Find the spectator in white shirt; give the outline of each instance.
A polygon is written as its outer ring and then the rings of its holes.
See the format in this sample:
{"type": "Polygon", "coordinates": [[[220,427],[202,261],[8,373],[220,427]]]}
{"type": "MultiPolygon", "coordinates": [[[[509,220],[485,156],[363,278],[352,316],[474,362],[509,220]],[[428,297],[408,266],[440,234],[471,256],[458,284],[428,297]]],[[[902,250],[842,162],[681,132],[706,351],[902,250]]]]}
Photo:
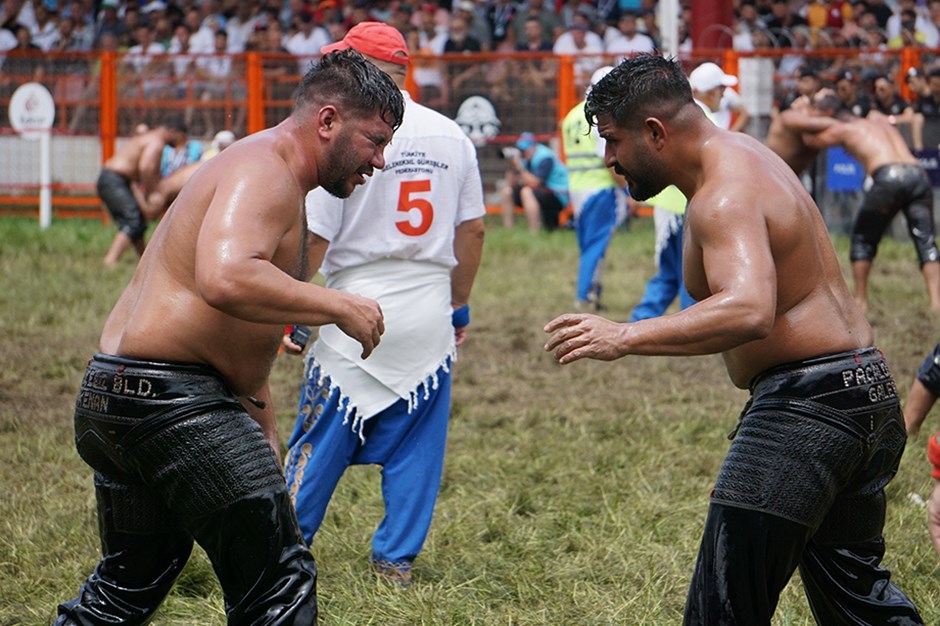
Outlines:
{"type": "Polygon", "coordinates": [[[201,89],[200,99],[203,103],[202,110],[206,136],[213,136],[217,130],[228,129],[240,134],[244,130],[245,108],[242,104],[246,94],[244,82],[237,79],[241,72],[234,70],[233,57],[228,52],[229,48],[226,30],[219,29],[215,36],[215,46],[213,55],[201,57],[196,60],[196,67],[201,89]],[[226,119],[227,111],[234,111],[234,119],[226,119]],[[220,106],[206,106],[213,102],[220,106]]]}
{"type": "Polygon", "coordinates": [[[639,31],[636,14],[624,13],[619,19],[617,32],[609,39],[605,36],[606,51],[611,54],[616,54],[624,57],[639,53],[650,53],[655,51],[655,44],[649,36],[639,31]]]}
{"type": "Polygon", "coordinates": [[[578,13],[574,17],[570,28],[560,35],[553,45],[553,52],[558,56],[568,55],[580,57],[575,61],[575,80],[580,94],[584,88],[593,72],[604,63],[604,48],[603,41],[599,35],[592,31],[589,18],[584,13],[578,13]]]}
{"type": "Polygon", "coordinates": [[[131,69],[137,84],[130,86],[137,88],[130,97],[159,98],[165,96],[164,90],[170,86],[169,69],[165,60],[162,56],[166,53],[166,48],[154,39],[154,34],[147,21],[142,21],[135,27],[134,34],[135,38],[138,43],[130,48],[125,57],[125,63],[131,69]]]}
{"type": "Polygon", "coordinates": [[[259,11],[259,3],[255,0],[240,0],[237,4],[235,14],[228,20],[225,28],[228,36],[228,48],[230,53],[241,53],[245,51],[247,42],[256,24],[263,18],[259,11]]]}
{"type": "Polygon", "coordinates": [[[299,74],[304,74],[309,67],[312,61],[320,55],[320,49],[332,42],[328,33],[323,27],[316,24],[312,14],[308,11],[302,11],[298,17],[300,30],[288,39],[285,45],[286,50],[293,55],[301,58],[298,65],[299,74]]]}
{"type": "Polygon", "coordinates": [[[37,2],[34,8],[34,13],[36,21],[36,25],[30,28],[30,34],[33,43],[45,52],[55,49],[60,36],[58,28],[58,21],[55,0],[53,0],[49,3],[45,2],[37,2]]]}

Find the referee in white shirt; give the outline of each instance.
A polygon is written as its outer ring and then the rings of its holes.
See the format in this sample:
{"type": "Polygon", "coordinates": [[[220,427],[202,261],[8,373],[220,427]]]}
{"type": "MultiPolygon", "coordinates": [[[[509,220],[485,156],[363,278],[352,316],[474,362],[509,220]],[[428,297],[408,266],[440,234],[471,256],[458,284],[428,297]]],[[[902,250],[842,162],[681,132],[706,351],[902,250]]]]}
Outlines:
{"type": "MultiPolygon", "coordinates": [[[[349,465],[376,464],[382,466],[382,492],[386,511],[372,539],[372,566],[377,572],[403,585],[411,584],[412,566],[428,534],[442,473],[450,405],[451,367],[470,320],[468,300],[482,252],[484,203],[475,147],[455,122],[415,102],[404,92],[405,118],[385,152],[386,166],[344,200],[316,191],[306,196],[311,264],[319,267],[330,287],[377,299],[383,310],[386,330],[380,344],[367,360],[336,326],[321,327],[317,341],[307,354],[296,425],[289,442],[286,476],[305,538],[312,543],[340,477],[349,465]]],[[[399,31],[381,22],[364,22],[351,29],[342,41],[322,48],[322,53],[353,47],[403,86],[409,58],[406,44],[399,31]]],[[[298,352],[298,346],[285,339],[287,350],[298,352]]]]}

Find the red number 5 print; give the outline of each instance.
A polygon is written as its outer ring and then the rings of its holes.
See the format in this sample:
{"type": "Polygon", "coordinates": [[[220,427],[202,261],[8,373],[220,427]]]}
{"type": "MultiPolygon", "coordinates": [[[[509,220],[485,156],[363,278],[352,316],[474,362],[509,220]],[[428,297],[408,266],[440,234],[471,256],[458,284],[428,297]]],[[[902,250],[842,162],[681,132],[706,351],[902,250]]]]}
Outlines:
{"type": "Polygon", "coordinates": [[[431,180],[420,180],[418,181],[405,181],[401,182],[397,211],[405,214],[405,219],[396,222],[396,226],[400,232],[408,236],[420,236],[427,232],[433,222],[433,205],[427,200],[422,198],[414,197],[413,194],[431,191],[431,180]],[[413,224],[410,218],[412,209],[417,209],[420,215],[420,219],[417,224],[413,224]]]}

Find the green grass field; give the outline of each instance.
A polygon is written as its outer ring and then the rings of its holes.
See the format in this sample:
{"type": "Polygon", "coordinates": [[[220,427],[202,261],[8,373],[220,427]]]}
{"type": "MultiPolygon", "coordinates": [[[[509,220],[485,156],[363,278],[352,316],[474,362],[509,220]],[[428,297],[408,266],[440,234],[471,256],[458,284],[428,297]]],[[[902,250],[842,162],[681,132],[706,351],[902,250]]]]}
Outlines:
{"type": "MultiPolygon", "coordinates": [[[[572,305],[578,253],[571,231],[532,237],[520,227],[510,232],[493,225],[488,232],[483,262],[472,298],[474,322],[456,368],[455,396],[443,485],[429,539],[416,565],[416,583],[406,590],[378,581],[368,568],[371,533],[382,515],[377,468],[352,468],[342,481],[313,548],[320,569],[319,594],[323,625],[483,625],[490,626],[679,624],[712,484],[746,395],[728,382],[720,358],[626,358],[614,363],[583,362],[561,368],[543,350],[543,324],[572,305]]],[[[33,219],[0,219],[0,563],[0,626],[50,624],[57,602],[71,598],[96,563],[99,551],[91,473],[74,452],[71,408],[87,359],[93,354],[104,318],[134,269],[131,257],[112,272],[99,264],[113,231],[97,222],[58,221],[44,234],[33,219]]],[[[870,317],[904,395],[922,358],[938,339],[937,317],[930,314],[911,244],[886,240],[873,271],[870,317]]],[[[924,434],[910,443],[899,473],[889,488],[886,566],[921,609],[927,624],[940,622],[940,596],[936,591],[939,559],[928,542],[925,511],[910,499],[911,492],[926,498],[931,487],[924,434]]],[[[625,320],[654,269],[652,223],[645,219],[617,235],[608,254],[605,297],[609,318],[625,320]]],[[[224,625],[221,593],[205,555],[198,549],[153,623],[161,625],[224,625]]],[[[272,377],[282,442],[291,431],[301,360],[280,356],[272,377]]],[[[774,624],[813,624],[797,577],[783,594],[774,624]]],[[[842,260],[846,258],[846,240],[835,241],[842,260]]],[[[930,416],[925,431],[932,431],[937,417],[930,416]]]]}

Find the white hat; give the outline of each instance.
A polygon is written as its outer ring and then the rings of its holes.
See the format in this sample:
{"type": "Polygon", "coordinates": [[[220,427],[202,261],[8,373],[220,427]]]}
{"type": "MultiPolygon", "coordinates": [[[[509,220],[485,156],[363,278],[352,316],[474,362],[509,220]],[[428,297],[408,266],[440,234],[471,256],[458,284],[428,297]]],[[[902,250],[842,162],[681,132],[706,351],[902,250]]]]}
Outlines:
{"type": "Polygon", "coordinates": [[[166,3],[159,0],[153,0],[141,8],[143,14],[148,14],[154,11],[166,11],[167,7],[166,3]]]}
{"type": "Polygon", "coordinates": [[[718,87],[729,87],[737,85],[738,81],[737,77],[730,75],[724,73],[720,67],[711,62],[707,62],[700,65],[693,70],[688,78],[693,91],[704,92],[709,91],[718,87]]]}
{"type": "Polygon", "coordinates": [[[608,73],[615,68],[612,66],[605,66],[595,70],[590,79],[590,85],[593,86],[600,82],[608,73]]]}
{"type": "Polygon", "coordinates": [[[214,137],[211,143],[211,146],[216,149],[221,150],[234,143],[236,137],[232,131],[228,130],[224,130],[218,132],[214,137]]]}

